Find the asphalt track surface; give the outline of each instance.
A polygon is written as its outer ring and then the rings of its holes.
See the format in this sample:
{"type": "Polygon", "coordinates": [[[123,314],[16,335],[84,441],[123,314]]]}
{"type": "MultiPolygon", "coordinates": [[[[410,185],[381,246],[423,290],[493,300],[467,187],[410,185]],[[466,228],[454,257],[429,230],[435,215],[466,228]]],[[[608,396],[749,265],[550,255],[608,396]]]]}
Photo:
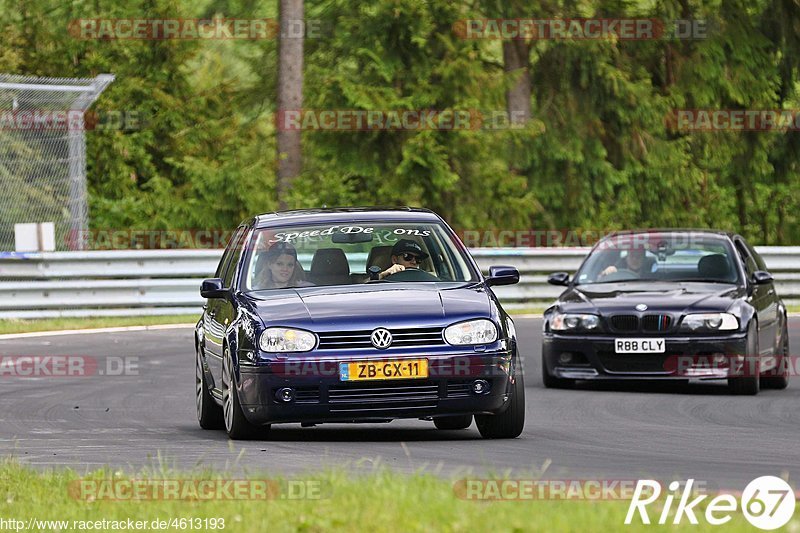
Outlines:
{"type": "MultiPolygon", "coordinates": [[[[756,397],[730,397],[722,384],[702,383],[684,386],[641,384],[583,384],[575,390],[547,390],[541,385],[539,370],[541,319],[516,318],[517,329],[526,363],[527,409],[525,431],[519,439],[491,441],[481,439],[475,426],[461,431],[437,431],[431,422],[414,420],[377,424],[331,424],[302,429],[298,424],[274,426],[268,441],[229,441],[223,431],[203,431],[195,418],[193,333],[190,328],[0,340],[0,355],[75,355],[96,357],[102,370],[108,357],[137,357],[135,375],[41,378],[0,377],[0,453],[38,467],[69,466],[82,473],[106,465],[136,470],[161,465],[189,470],[211,466],[237,472],[298,474],[328,467],[370,470],[377,464],[408,472],[420,470],[452,476],[506,473],[522,476],[540,475],[552,479],[697,479],[719,488],[742,489],[748,481],[763,475],[787,475],[800,480],[800,380],[794,377],[785,391],[764,390],[756,397]]],[[[800,350],[800,318],[790,319],[791,350],[800,350]]]]}

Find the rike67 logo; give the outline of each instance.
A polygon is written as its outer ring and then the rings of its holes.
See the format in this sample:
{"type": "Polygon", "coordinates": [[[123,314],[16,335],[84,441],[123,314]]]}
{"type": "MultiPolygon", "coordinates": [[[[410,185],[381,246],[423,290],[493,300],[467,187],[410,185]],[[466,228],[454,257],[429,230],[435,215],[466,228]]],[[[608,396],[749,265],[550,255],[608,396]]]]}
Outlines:
{"type": "Polygon", "coordinates": [[[678,501],[671,523],[678,526],[684,519],[694,525],[698,525],[698,514],[710,525],[725,525],[739,509],[750,524],[762,530],[775,530],[787,524],[794,514],[796,502],[796,496],[790,485],[782,479],[772,476],[762,476],[751,481],[742,493],[739,500],[732,494],[720,494],[701,506],[709,495],[693,493],[694,479],[688,479],[681,491],[681,483],[677,481],[669,483],[667,496],[661,501],[662,487],[659,482],[652,480],[638,480],[624,523],[630,525],[638,512],[642,524],[652,524],[647,506],[656,503],[650,510],[661,526],[669,523],[674,501],[678,501]]]}

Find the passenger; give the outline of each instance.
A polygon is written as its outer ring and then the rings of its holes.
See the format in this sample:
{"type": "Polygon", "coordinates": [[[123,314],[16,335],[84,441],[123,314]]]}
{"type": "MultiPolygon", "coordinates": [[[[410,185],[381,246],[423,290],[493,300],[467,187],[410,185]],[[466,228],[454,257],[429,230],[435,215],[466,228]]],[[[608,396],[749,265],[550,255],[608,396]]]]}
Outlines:
{"type": "Polygon", "coordinates": [[[296,249],[289,243],[279,242],[274,244],[257,260],[255,289],[274,288],[305,287],[314,285],[304,280],[304,271],[297,259],[296,249]]]}

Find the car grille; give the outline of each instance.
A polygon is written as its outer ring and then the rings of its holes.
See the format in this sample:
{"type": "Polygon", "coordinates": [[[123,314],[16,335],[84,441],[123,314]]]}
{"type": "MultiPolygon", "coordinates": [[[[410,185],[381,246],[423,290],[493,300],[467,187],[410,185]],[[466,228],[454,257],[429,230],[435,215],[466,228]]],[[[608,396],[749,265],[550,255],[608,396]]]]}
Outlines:
{"type": "Polygon", "coordinates": [[[639,318],[635,315],[616,315],[611,317],[611,325],[614,330],[622,332],[631,331],[638,331],[639,325],[639,318]]]}
{"type": "Polygon", "coordinates": [[[439,397],[439,384],[427,381],[402,385],[394,384],[390,385],[378,383],[362,384],[355,386],[331,386],[328,391],[331,412],[397,409],[423,409],[436,407],[439,397]]]}
{"type": "MultiPolygon", "coordinates": [[[[374,348],[370,338],[373,330],[358,330],[358,331],[324,332],[318,334],[319,340],[318,350],[338,350],[354,348],[374,348]]],[[[391,347],[410,347],[443,345],[442,328],[438,327],[431,328],[421,328],[389,329],[393,337],[391,347]]]]}
{"type": "Polygon", "coordinates": [[[654,332],[665,331],[669,330],[672,324],[672,317],[669,315],[658,314],[660,315],[647,315],[642,318],[642,327],[643,331],[654,332]]]}

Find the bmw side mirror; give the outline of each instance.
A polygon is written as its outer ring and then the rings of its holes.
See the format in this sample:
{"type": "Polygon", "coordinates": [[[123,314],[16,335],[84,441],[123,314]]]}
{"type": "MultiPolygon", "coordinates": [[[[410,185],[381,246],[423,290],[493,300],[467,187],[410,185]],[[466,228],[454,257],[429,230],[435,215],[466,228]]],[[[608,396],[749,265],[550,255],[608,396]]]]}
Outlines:
{"type": "Polygon", "coordinates": [[[509,266],[491,266],[489,269],[489,275],[486,279],[486,284],[490,286],[509,285],[518,283],[520,275],[516,267],[509,266]]]}
{"type": "Polygon", "coordinates": [[[757,271],[753,273],[752,279],[753,283],[757,285],[766,284],[773,282],[774,278],[769,272],[765,271],[757,271]]]}
{"type": "Polygon", "coordinates": [[[223,287],[223,281],[219,278],[210,278],[202,281],[200,293],[203,298],[223,298],[228,293],[223,287]]]}
{"type": "Polygon", "coordinates": [[[569,283],[569,274],[566,272],[556,272],[550,274],[547,279],[547,282],[550,284],[560,286],[567,286],[569,283]]]}

